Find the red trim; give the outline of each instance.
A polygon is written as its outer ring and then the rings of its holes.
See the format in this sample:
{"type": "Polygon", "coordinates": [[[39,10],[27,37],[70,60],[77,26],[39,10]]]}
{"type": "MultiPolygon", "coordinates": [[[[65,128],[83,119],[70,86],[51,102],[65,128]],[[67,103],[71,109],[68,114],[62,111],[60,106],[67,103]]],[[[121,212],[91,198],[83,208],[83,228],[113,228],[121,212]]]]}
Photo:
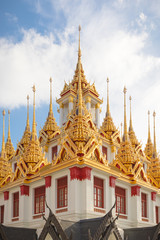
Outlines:
{"type": "Polygon", "coordinates": [[[152,201],[156,201],[156,192],[151,192],[151,199],[152,201]]]}
{"type": "Polygon", "coordinates": [[[109,176],[109,186],[115,188],[116,178],[117,177],[111,176],[109,176]]]}
{"type": "Polygon", "coordinates": [[[13,217],[12,222],[17,221],[20,219],[18,218],[14,218],[13,217]]]}
{"type": "Polygon", "coordinates": [[[131,196],[140,196],[140,188],[142,187],[138,186],[132,186],[131,189],[131,196]]]}
{"type": "Polygon", "coordinates": [[[89,167],[86,167],[80,168],[76,166],[71,168],[70,169],[70,176],[71,180],[72,180],[76,179],[81,181],[86,179],[91,180],[91,170],[93,170],[89,167]]]}
{"type": "Polygon", "coordinates": [[[142,218],[142,221],[149,222],[149,220],[145,218],[142,218]]]}
{"type": "Polygon", "coordinates": [[[4,200],[9,200],[9,191],[5,191],[4,194],[4,200]]]}
{"type": "Polygon", "coordinates": [[[38,214],[40,215],[35,215],[34,214],[33,219],[37,219],[42,217],[42,214],[38,214]]]}
{"type": "Polygon", "coordinates": [[[120,215],[116,214],[119,218],[124,219],[128,219],[128,217],[124,215],[118,214],[120,215]]]}
{"type": "Polygon", "coordinates": [[[94,212],[104,213],[105,215],[106,211],[105,210],[97,208],[94,208],[94,212]]]}
{"type": "Polygon", "coordinates": [[[29,186],[25,185],[24,185],[20,186],[20,188],[21,196],[26,195],[24,196],[29,196],[29,186]]]}
{"type": "Polygon", "coordinates": [[[67,212],[68,210],[68,208],[66,208],[62,209],[56,210],[56,214],[57,213],[67,212]]]}
{"type": "Polygon", "coordinates": [[[51,187],[51,176],[46,176],[45,179],[45,186],[46,188],[51,187]]]}

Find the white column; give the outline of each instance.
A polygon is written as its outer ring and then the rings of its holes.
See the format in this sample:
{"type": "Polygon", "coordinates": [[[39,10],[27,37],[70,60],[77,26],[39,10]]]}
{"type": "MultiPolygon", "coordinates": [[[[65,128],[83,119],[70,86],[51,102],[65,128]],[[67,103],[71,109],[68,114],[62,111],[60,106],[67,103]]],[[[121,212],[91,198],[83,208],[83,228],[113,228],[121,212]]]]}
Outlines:
{"type": "Polygon", "coordinates": [[[100,126],[100,105],[98,102],[96,105],[96,124],[99,129],[100,126]]]}
{"type": "Polygon", "coordinates": [[[60,105],[60,127],[62,127],[63,121],[63,112],[64,108],[63,110],[64,106],[62,102],[60,105]]]}
{"type": "Polygon", "coordinates": [[[25,185],[21,186],[20,185],[19,198],[19,220],[22,221],[26,222],[29,218],[29,210],[28,212],[29,206],[29,186],[25,185]]]}
{"type": "Polygon", "coordinates": [[[131,212],[130,217],[131,215],[132,220],[135,224],[134,226],[136,227],[137,226],[137,222],[141,221],[141,203],[140,190],[140,186],[132,186],[131,189],[131,198],[130,205],[131,207],[129,208],[131,212]]]}
{"type": "Polygon", "coordinates": [[[149,194],[148,199],[148,206],[147,206],[149,210],[149,221],[150,221],[155,224],[156,224],[156,192],[151,192],[151,198],[149,194]]]}
{"type": "Polygon", "coordinates": [[[71,95],[69,98],[69,114],[73,108],[73,97],[71,95]]]}
{"type": "Polygon", "coordinates": [[[91,98],[90,97],[86,97],[86,106],[89,112],[90,112],[91,106],[91,98]]]}
{"type": "MultiPolygon", "coordinates": [[[[53,206],[52,201],[53,203],[53,197],[51,193],[52,177],[50,176],[46,176],[45,179],[45,196],[46,200],[45,198],[47,204],[52,211],[53,211],[53,206]]],[[[45,214],[47,218],[49,214],[49,210],[46,206],[45,204],[45,214]]]]}
{"type": "MultiPolygon", "coordinates": [[[[115,202],[115,192],[116,178],[113,176],[109,176],[109,190],[110,202],[109,211],[114,204],[115,202]]],[[[113,216],[115,215],[115,207],[112,212],[113,216]]]]}

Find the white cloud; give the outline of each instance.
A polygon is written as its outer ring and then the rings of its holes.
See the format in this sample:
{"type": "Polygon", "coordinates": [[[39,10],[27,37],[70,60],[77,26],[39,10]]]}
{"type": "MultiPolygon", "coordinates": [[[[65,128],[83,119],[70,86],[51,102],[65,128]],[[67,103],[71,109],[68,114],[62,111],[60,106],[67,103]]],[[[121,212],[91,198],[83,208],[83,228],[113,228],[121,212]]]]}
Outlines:
{"type": "MultiPolygon", "coordinates": [[[[49,77],[53,76],[53,96],[59,97],[59,94],[63,87],[64,80],[72,80],[77,60],[78,30],[78,24],[82,25],[81,39],[82,57],[82,61],[87,79],[92,82],[94,81],[100,96],[104,98],[104,103],[102,107],[102,119],[106,108],[106,78],[110,77],[110,95],[111,113],[117,126],[123,121],[123,95],[122,91],[125,83],[128,89],[128,97],[132,94],[133,102],[133,121],[135,132],[139,139],[146,143],[147,131],[147,115],[148,107],[151,111],[158,110],[157,115],[158,119],[160,112],[158,103],[160,87],[159,83],[160,69],[160,57],[154,57],[146,53],[147,45],[151,35],[144,29],[140,32],[128,30],[125,24],[125,19],[120,15],[104,5],[97,11],[95,11],[95,4],[91,5],[85,1],[80,2],[60,1],[60,5],[56,6],[57,11],[62,10],[67,20],[64,31],[57,32],[60,42],[55,44],[55,36],[52,34],[43,36],[32,29],[23,31],[23,38],[21,42],[15,44],[9,40],[3,39],[0,40],[0,66],[1,70],[0,75],[1,86],[0,91],[0,106],[10,107],[14,108],[20,105],[26,105],[26,95],[31,92],[31,87],[35,82],[37,90],[36,97],[38,103],[43,102],[48,102],[49,98],[49,77]]],[[[141,21],[145,22],[147,18],[142,12],[139,17],[141,21]]],[[[38,9],[43,10],[39,4],[38,9]]]]}

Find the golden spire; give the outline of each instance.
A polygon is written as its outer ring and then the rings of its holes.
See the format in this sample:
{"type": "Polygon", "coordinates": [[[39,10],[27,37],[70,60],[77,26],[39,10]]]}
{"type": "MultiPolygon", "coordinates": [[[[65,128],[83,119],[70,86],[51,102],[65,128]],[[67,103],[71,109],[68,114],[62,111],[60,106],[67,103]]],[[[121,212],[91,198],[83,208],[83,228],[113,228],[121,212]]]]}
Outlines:
{"type": "Polygon", "coordinates": [[[8,110],[8,139],[12,138],[10,136],[10,110],[8,110]]]}
{"type": "Polygon", "coordinates": [[[49,109],[50,115],[53,111],[52,106],[52,78],[50,78],[50,111],[49,109]]]}
{"type": "Polygon", "coordinates": [[[124,93],[124,130],[123,141],[124,141],[128,140],[127,125],[126,109],[126,94],[127,90],[125,86],[123,91],[124,93]]]}
{"type": "Polygon", "coordinates": [[[148,143],[151,142],[150,131],[150,111],[148,111],[148,143]]]}
{"type": "Polygon", "coordinates": [[[131,96],[129,97],[130,103],[130,122],[129,131],[133,130],[132,122],[132,118],[131,105],[131,100],[132,100],[131,96]]]}
{"type": "Polygon", "coordinates": [[[109,116],[110,115],[110,111],[109,100],[109,78],[107,78],[107,109],[106,116],[109,116]]]}
{"type": "Polygon", "coordinates": [[[5,147],[8,160],[9,159],[15,154],[15,151],[13,145],[11,141],[10,130],[10,110],[8,110],[8,136],[7,141],[5,147]]]}
{"type": "Polygon", "coordinates": [[[79,26],[79,41],[78,56],[78,115],[82,115],[82,96],[81,81],[81,56],[80,41],[80,36],[81,26],[79,26]]]}
{"type": "Polygon", "coordinates": [[[147,144],[146,144],[144,152],[145,152],[146,156],[150,159],[152,158],[153,154],[153,145],[151,140],[150,131],[150,111],[148,111],[148,135],[147,144]]]}
{"type": "Polygon", "coordinates": [[[34,84],[32,90],[33,88],[33,116],[32,131],[32,138],[36,140],[37,138],[36,128],[35,115],[35,94],[36,88],[35,90],[35,86],[34,84]]]}
{"type": "Polygon", "coordinates": [[[29,126],[29,95],[27,95],[27,126],[29,126]]]}
{"type": "Polygon", "coordinates": [[[156,147],[156,138],[155,125],[155,118],[156,114],[154,110],[153,115],[153,119],[154,133],[154,138],[153,151],[153,157],[155,158],[157,154],[156,147]]]}
{"type": "Polygon", "coordinates": [[[60,134],[60,130],[58,126],[57,125],[56,121],[54,117],[52,106],[52,78],[50,78],[50,103],[48,116],[47,118],[44,126],[43,129],[40,130],[39,135],[39,140],[41,144],[42,142],[42,141],[46,143],[46,141],[53,139],[55,136],[60,134]]]}
{"type": "Polygon", "coordinates": [[[4,109],[2,113],[3,115],[3,130],[2,143],[2,149],[1,156],[5,151],[5,111],[4,109]]]}

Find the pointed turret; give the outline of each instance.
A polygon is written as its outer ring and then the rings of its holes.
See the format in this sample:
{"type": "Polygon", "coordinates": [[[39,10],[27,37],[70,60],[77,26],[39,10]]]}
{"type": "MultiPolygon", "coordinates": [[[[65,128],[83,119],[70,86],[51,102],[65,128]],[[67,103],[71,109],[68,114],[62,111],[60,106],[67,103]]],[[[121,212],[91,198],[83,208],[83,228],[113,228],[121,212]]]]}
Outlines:
{"type": "Polygon", "coordinates": [[[35,113],[35,92],[36,90],[34,85],[33,87],[33,119],[32,128],[31,137],[29,143],[25,152],[24,153],[23,157],[22,157],[24,162],[26,163],[28,168],[28,172],[32,173],[36,171],[43,163],[43,165],[47,164],[47,160],[45,158],[43,152],[42,154],[42,149],[40,148],[40,144],[38,139],[37,136],[36,128],[35,113]]]}
{"type": "Polygon", "coordinates": [[[8,174],[11,172],[11,167],[8,161],[7,154],[5,148],[5,132],[4,134],[5,130],[5,113],[4,109],[2,113],[3,115],[3,128],[2,143],[2,147],[0,159],[0,181],[2,181],[7,175],[8,174]]]}
{"type": "Polygon", "coordinates": [[[153,119],[154,135],[154,141],[153,150],[153,154],[150,160],[150,164],[149,162],[147,172],[148,173],[148,177],[153,185],[154,185],[159,188],[160,188],[160,161],[158,155],[157,157],[156,142],[156,137],[155,122],[155,118],[156,114],[154,110],[153,115],[153,119]]]}
{"type": "Polygon", "coordinates": [[[146,155],[150,160],[153,154],[153,145],[151,140],[150,129],[150,111],[148,111],[148,135],[147,144],[146,144],[144,152],[145,152],[146,155]]]}
{"type": "Polygon", "coordinates": [[[120,142],[120,147],[114,161],[113,162],[113,166],[117,167],[124,174],[131,178],[130,179],[131,181],[139,178],[141,180],[143,175],[143,180],[146,181],[147,181],[147,177],[146,176],[141,162],[140,161],[140,157],[139,159],[138,154],[136,154],[133,148],[130,140],[128,136],[127,127],[126,105],[126,94],[127,90],[125,86],[123,91],[124,93],[124,128],[123,139],[121,143],[120,142]]]}
{"type": "Polygon", "coordinates": [[[140,144],[137,139],[137,138],[133,129],[132,118],[131,102],[132,99],[131,96],[129,97],[130,103],[130,119],[129,132],[128,131],[129,137],[133,147],[134,147],[135,150],[137,146],[140,145],[140,144]]]}
{"type": "Polygon", "coordinates": [[[23,134],[23,136],[21,140],[18,144],[17,147],[16,154],[17,156],[20,152],[21,154],[24,153],[29,143],[31,135],[29,120],[29,95],[27,95],[27,118],[25,130],[23,134]]]}
{"type": "Polygon", "coordinates": [[[7,158],[10,159],[14,156],[15,152],[11,139],[10,132],[10,112],[8,109],[8,136],[7,141],[5,146],[7,155],[7,158]]]}
{"type": "Polygon", "coordinates": [[[157,156],[156,143],[156,137],[155,124],[155,118],[156,114],[154,110],[153,115],[153,121],[154,135],[154,139],[153,152],[153,157],[155,158],[157,156]]]}
{"type": "Polygon", "coordinates": [[[47,118],[44,126],[41,130],[39,134],[39,139],[42,144],[43,141],[43,145],[47,143],[47,141],[51,140],[52,139],[56,136],[60,134],[60,130],[58,126],[54,117],[52,103],[52,78],[50,78],[50,101],[48,117],[47,118]]]}
{"type": "MultiPolygon", "coordinates": [[[[112,136],[116,133],[118,134],[117,137],[119,134],[113,122],[113,120],[110,113],[109,97],[109,78],[107,78],[107,103],[106,114],[103,122],[101,128],[100,126],[100,131],[101,135],[105,135],[103,136],[108,140],[112,142],[112,136]]],[[[119,137],[120,139],[120,136],[119,137]]]]}

